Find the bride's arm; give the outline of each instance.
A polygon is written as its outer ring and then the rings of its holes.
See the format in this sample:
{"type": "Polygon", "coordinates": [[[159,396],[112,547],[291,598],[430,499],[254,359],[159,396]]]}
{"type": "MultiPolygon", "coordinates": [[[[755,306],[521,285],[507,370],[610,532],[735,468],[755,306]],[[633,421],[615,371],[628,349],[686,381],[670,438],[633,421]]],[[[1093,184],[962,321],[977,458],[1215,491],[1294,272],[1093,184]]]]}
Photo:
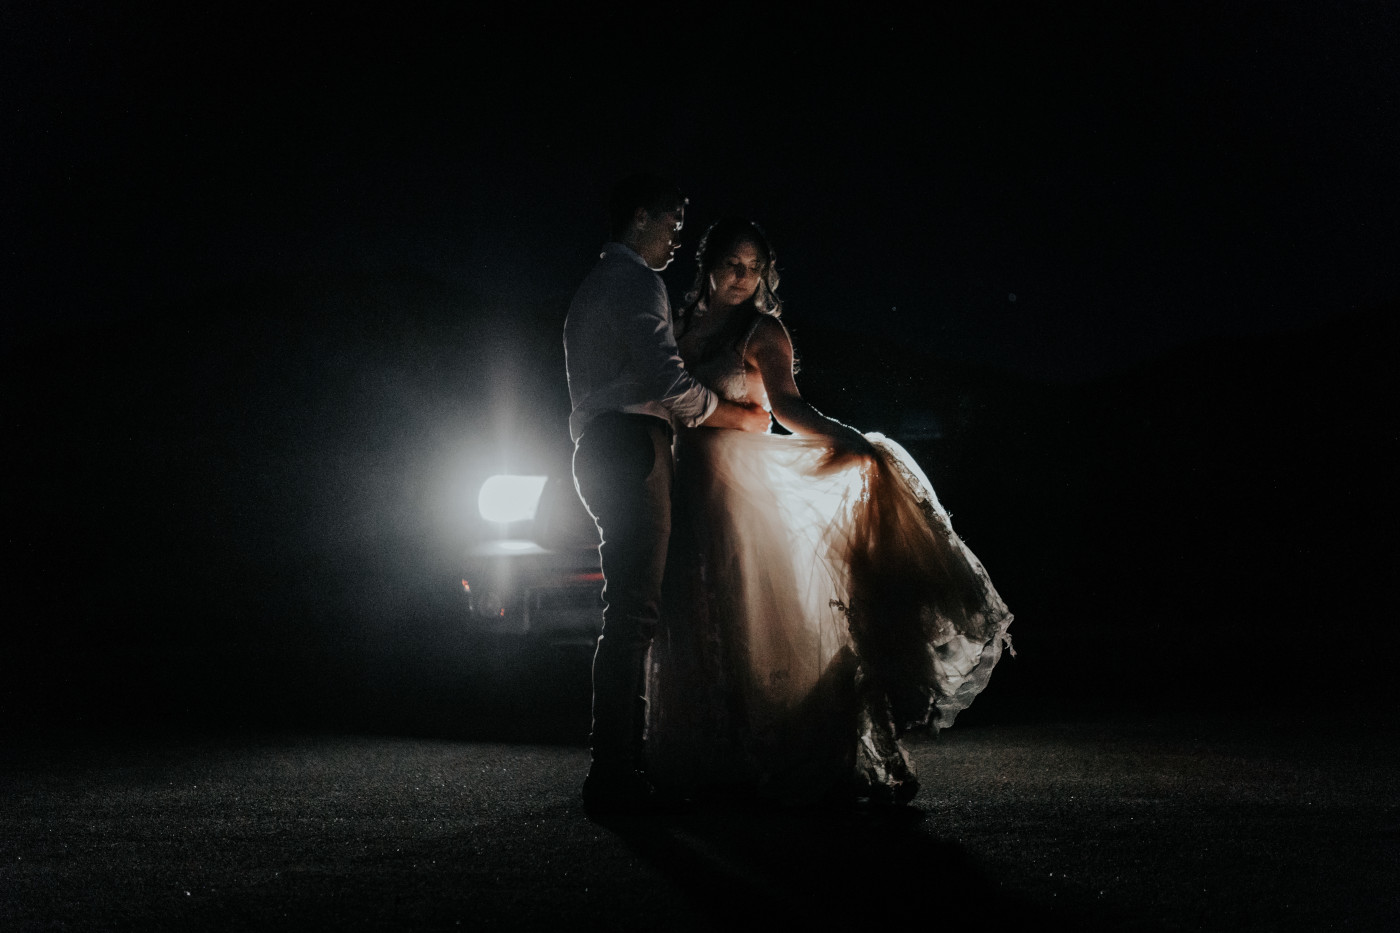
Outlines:
{"type": "Polygon", "coordinates": [[[762,378],[771,405],[773,417],[785,428],[795,434],[816,435],[831,438],[838,449],[863,454],[873,453],[873,446],[856,429],[823,415],[803,399],[796,385],[793,373],[793,348],[786,328],[775,318],[764,316],[759,319],[746,347],[746,361],[753,364],[762,378]]]}

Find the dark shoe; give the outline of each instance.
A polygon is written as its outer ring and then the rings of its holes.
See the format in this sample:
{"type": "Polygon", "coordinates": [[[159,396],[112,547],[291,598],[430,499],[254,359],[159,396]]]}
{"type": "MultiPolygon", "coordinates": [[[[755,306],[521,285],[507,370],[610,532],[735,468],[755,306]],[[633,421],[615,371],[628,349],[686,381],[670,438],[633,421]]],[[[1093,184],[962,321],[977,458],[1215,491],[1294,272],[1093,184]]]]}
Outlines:
{"type": "Polygon", "coordinates": [[[632,768],[600,765],[594,762],[583,785],[582,792],[585,810],[591,815],[641,813],[650,811],[655,806],[656,796],[654,788],[642,773],[632,768]]]}
{"type": "Polygon", "coordinates": [[[911,776],[891,784],[883,784],[871,787],[868,794],[869,804],[880,807],[903,806],[910,804],[921,788],[917,779],[911,776]]]}

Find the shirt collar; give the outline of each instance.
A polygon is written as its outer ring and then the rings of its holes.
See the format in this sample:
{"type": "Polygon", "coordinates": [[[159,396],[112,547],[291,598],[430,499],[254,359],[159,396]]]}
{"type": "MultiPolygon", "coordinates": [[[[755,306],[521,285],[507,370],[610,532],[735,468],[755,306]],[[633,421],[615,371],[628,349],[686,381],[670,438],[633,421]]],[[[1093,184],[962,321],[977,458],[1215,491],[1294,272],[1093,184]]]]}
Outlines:
{"type": "Polygon", "coordinates": [[[609,241],[604,246],[599,258],[604,258],[610,255],[614,255],[631,260],[651,271],[644,259],[634,250],[622,242],[616,241],[609,241]]]}

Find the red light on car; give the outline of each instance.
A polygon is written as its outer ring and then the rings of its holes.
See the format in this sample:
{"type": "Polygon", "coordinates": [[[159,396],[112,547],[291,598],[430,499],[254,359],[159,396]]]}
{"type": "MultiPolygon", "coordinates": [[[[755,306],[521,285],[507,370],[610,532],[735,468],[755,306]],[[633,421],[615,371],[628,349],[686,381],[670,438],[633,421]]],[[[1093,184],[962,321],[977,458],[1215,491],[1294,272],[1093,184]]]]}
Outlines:
{"type": "Polygon", "coordinates": [[[587,572],[575,574],[572,579],[576,582],[602,582],[605,576],[600,572],[587,572]]]}
{"type": "Polygon", "coordinates": [[[471,592],[471,588],[469,583],[466,579],[462,579],[461,582],[464,592],[469,593],[471,592]]]}

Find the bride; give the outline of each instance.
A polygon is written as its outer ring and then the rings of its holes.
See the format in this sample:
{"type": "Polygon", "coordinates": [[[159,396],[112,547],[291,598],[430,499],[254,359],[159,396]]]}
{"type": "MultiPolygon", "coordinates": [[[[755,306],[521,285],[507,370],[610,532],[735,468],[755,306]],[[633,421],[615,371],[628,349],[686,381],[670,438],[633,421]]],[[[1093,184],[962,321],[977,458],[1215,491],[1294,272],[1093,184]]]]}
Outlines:
{"type": "Polygon", "coordinates": [[[878,434],[865,434],[823,415],[803,400],[795,382],[792,343],[780,319],[774,253],[762,229],[746,220],[726,219],[713,224],[700,243],[697,281],[677,315],[678,347],[689,371],[728,401],[761,404],[790,435],[756,434],[716,428],[683,429],[678,436],[673,528],[663,609],[649,673],[648,770],[653,782],[681,793],[750,792],[789,804],[860,798],[901,803],[912,799],[919,785],[899,736],[910,729],[947,727],[984,687],[1005,646],[1012,617],[974,555],[957,538],[924,473],[901,446],[878,434]]]}

